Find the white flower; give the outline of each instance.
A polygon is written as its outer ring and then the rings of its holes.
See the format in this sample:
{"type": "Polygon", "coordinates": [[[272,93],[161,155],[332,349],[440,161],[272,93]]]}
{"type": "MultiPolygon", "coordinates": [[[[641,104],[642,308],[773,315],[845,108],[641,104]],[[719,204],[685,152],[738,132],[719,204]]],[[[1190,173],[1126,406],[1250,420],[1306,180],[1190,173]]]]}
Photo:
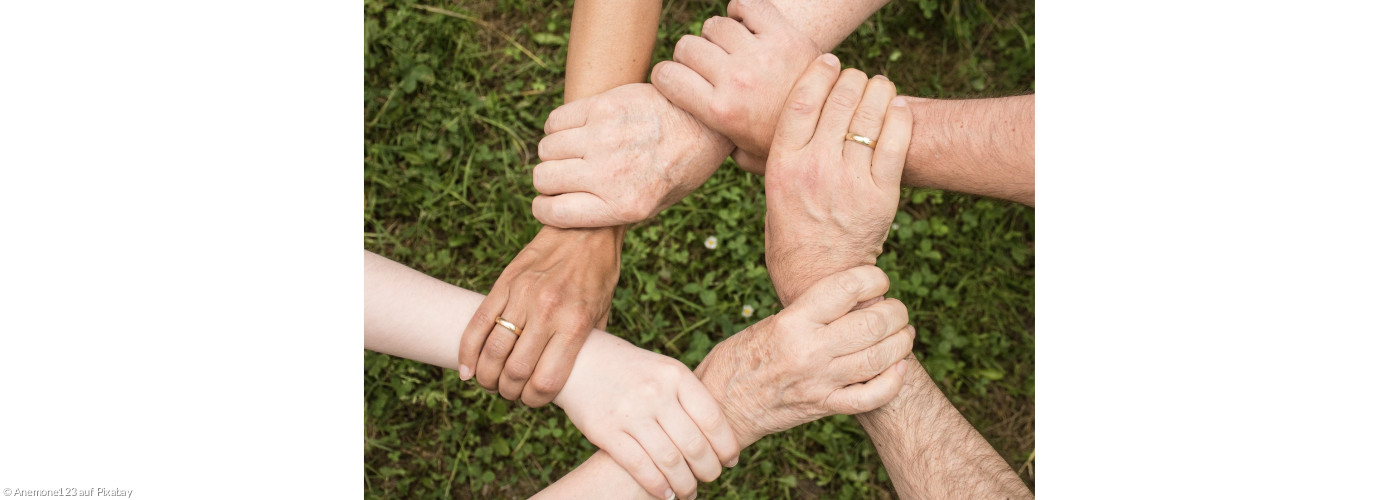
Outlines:
{"type": "Polygon", "coordinates": [[[892,225],[892,229],[894,230],[898,230],[900,227],[901,226],[897,223],[893,223],[892,225]]]}
{"type": "Polygon", "coordinates": [[[705,247],[712,250],[717,248],[718,241],[715,236],[710,236],[705,239],[704,244],[705,247]]]}
{"type": "Polygon", "coordinates": [[[754,312],[754,308],[750,305],[746,304],[742,307],[741,315],[745,318],[748,318],[752,316],[754,312]]]}

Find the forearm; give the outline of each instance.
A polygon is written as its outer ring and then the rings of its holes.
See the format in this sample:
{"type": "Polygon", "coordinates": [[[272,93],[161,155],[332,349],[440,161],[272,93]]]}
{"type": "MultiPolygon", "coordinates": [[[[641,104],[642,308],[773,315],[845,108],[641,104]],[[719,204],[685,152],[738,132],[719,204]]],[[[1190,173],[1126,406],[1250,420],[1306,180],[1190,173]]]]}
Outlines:
{"type": "Polygon", "coordinates": [[[640,500],[652,498],[606,452],[600,450],[569,473],[532,497],[539,500],[554,499],[636,499],[640,500]]]}
{"type": "Polygon", "coordinates": [[[914,115],[913,138],[907,157],[903,177],[903,185],[943,189],[1004,199],[1034,206],[1034,95],[1014,97],[958,100],[906,98],[914,115]]]}
{"type": "Polygon", "coordinates": [[[482,295],[445,283],[401,264],[366,250],[364,254],[364,344],[366,349],[454,370],[458,367],[458,346],[462,332],[471,316],[483,299],[482,295]]]}
{"type": "Polygon", "coordinates": [[[808,0],[773,0],[774,5],[792,25],[812,40],[822,52],[827,52],[834,48],[876,11],[886,4],[889,0],[849,0],[816,2],[808,0]]]}
{"type": "Polygon", "coordinates": [[[876,447],[900,498],[911,499],[954,498],[1034,498],[1014,471],[940,391],[912,355],[907,358],[912,368],[906,372],[904,386],[894,400],[880,408],[857,417],[876,447]]]}
{"type": "Polygon", "coordinates": [[[566,66],[564,103],[594,95],[625,84],[644,82],[649,69],[653,47],[657,32],[661,4],[660,0],[577,0],[574,6],[566,66]]]}

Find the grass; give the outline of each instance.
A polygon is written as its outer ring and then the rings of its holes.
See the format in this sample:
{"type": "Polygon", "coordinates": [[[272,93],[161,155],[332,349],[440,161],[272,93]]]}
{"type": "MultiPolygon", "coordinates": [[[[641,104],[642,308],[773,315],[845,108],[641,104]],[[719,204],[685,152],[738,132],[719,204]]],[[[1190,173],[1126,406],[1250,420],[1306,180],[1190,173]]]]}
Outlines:
{"type": "MultiPolygon", "coordinates": [[[[365,3],[364,162],[364,247],[464,288],[483,291],[540,227],[530,214],[533,154],[548,112],[562,103],[563,56],[569,28],[569,4],[490,0],[427,3],[370,0],[365,3]]],[[[895,283],[891,296],[904,300],[919,331],[915,352],[949,397],[1033,488],[1034,412],[1034,210],[1013,204],[940,191],[906,189],[880,265],[895,283]]],[[[365,497],[526,497],[564,474],[595,450],[556,408],[530,409],[485,393],[444,370],[366,351],[364,361],[365,497]]],[[[621,337],[694,366],[712,345],[778,308],[762,259],[763,181],[726,163],[701,189],[660,216],[629,231],[609,330],[621,337]],[[757,309],[753,319],[740,316],[744,304],[757,309]],[[713,234],[720,244],[707,250],[702,241],[713,234]]],[[[867,21],[835,52],[846,65],[889,76],[905,94],[940,97],[1001,96],[1034,91],[1034,6],[1030,1],[972,3],[917,0],[893,3],[867,21]]],[[[700,489],[702,498],[892,498],[895,493],[872,445],[853,418],[838,415],[768,437],[743,452],[740,466],[700,489]]],[[[697,33],[704,18],[723,13],[723,2],[666,2],[656,58],[667,58],[681,34],[697,33]]]]}

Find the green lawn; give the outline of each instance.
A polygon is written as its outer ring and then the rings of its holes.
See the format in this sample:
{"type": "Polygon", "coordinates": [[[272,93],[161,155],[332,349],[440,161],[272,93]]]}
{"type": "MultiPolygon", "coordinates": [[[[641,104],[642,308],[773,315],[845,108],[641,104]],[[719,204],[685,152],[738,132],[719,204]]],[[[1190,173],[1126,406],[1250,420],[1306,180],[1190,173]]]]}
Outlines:
{"type": "MultiPolygon", "coordinates": [[[[365,4],[364,169],[364,247],[456,285],[483,292],[540,227],[530,214],[535,146],[549,111],[560,104],[570,4],[475,0],[429,4],[461,15],[444,16],[406,2],[370,0],[365,4]]],[[[914,350],[940,386],[1032,487],[1034,438],[1034,211],[1018,205],[939,191],[906,189],[880,264],[894,282],[890,295],[905,302],[919,334],[914,350]]],[[[523,497],[543,488],[595,451],[558,408],[531,409],[488,394],[441,369],[365,351],[365,496],[370,497],[523,497]]],[[[701,189],[657,218],[629,230],[609,331],[638,345],[674,357],[694,367],[712,345],[778,308],[763,262],[763,180],[726,163],[701,189]],[[744,304],[757,309],[752,319],[740,316],[744,304]],[[702,241],[713,234],[720,244],[707,250],[702,241]]],[[[876,14],[835,51],[845,65],[889,76],[904,94],[938,97],[1002,96],[1034,91],[1034,4],[1029,1],[976,2],[898,1],[876,14]]],[[[743,452],[740,466],[700,489],[701,498],[887,498],[895,495],[874,448],[853,418],[838,415],[768,437],[743,452]]],[[[681,34],[698,34],[703,19],[723,13],[724,2],[666,2],[655,57],[666,60],[681,34]]]]}

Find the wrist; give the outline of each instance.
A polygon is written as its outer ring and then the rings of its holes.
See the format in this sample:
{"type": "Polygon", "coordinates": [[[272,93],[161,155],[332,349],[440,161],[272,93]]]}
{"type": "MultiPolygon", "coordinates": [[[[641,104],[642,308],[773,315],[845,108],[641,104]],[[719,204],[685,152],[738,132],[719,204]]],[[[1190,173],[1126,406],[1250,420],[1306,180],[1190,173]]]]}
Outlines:
{"type": "Polygon", "coordinates": [[[732,346],[728,340],[715,346],[697,367],[694,373],[714,398],[725,416],[739,443],[741,448],[745,448],[762,438],[765,434],[750,425],[751,418],[755,416],[754,412],[746,411],[740,403],[746,399],[742,390],[746,385],[735,379],[744,377],[733,367],[725,353],[732,346]]]}

